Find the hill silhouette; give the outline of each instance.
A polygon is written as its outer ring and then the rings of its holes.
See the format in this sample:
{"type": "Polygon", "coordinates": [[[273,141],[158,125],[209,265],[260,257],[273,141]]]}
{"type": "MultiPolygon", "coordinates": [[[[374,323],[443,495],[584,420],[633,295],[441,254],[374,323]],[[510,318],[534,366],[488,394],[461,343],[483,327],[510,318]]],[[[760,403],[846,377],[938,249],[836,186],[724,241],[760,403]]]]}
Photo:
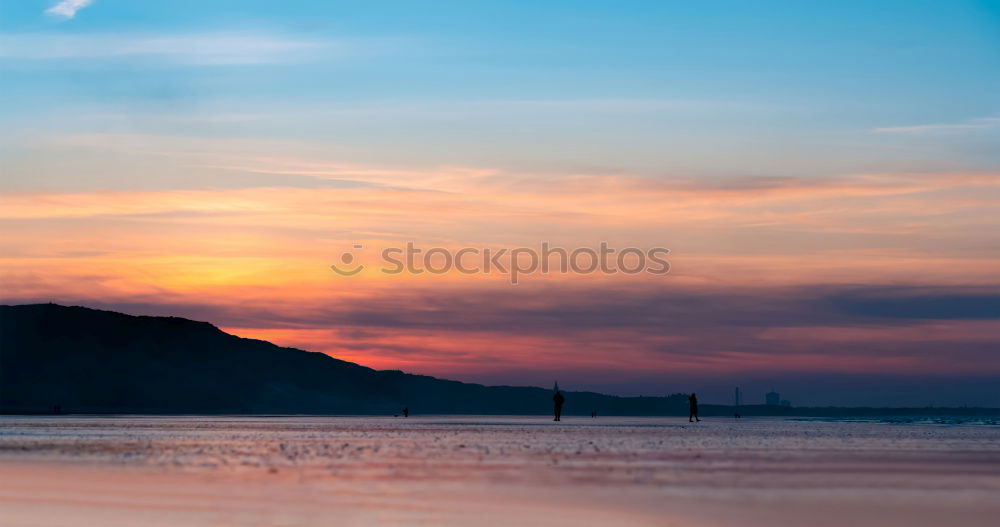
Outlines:
{"type": "MultiPolygon", "coordinates": [[[[49,412],[58,407],[60,411],[79,413],[245,413],[390,414],[408,405],[416,413],[543,414],[551,412],[551,391],[543,388],[478,385],[394,371],[378,371],[320,353],[280,347],[265,341],[242,338],[224,332],[209,323],[173,317],[134,316],[108,311],[51,304],[0,306],[0,412],[49,412]]],[[[588,392],[567,392],[566,414],[635,415],[680,414],[686,411],[686,396],[652,397],[617,397],[588,392]]]]}
{"type": "MultiPolygon", "coordinates": [[[[378,371],[319,353],[281,347],[265,341],[242,338],[224,332],[209,323],[174,317],[132,316],[116,312],[51,304],[0,305],[0,413],[133,413],[170,414],[398,414],[404,406],[417,414],[471,414],[552,415],[552,390],[532,387],[486,386],[388,370],[378,371]]],[[[567,392],[563,415],[660,415],[688,416],[687,393],[660,397],[620,397],[588,392],[567,392]]],[[[1000,417],[1000,408],[818,408],[759,405],[741,405],[738,410],[744,415],[789,415],[826,417],[962,415],[1000,417]]],[[[732,416],[735,407],[702,403],[700,416],[732,416]]]]}

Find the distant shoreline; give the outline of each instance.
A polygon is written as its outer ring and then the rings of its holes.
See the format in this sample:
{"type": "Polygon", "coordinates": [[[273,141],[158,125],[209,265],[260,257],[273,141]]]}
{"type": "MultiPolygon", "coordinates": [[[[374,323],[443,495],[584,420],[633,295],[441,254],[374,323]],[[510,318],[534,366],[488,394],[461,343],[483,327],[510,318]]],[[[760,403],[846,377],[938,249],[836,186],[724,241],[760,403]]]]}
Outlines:
{"type": "MultiPolygon", "coordinates": [[[[826,417],[849,418],[888,417],[1000,417],[1000,408],[976,407],[927,407],[915,408],[909,407],[891,408],[847,407],[770,407],[763,405],[735,407],[701,404],[701,416],[732,418],[737,411],[742,417],[826,417]]],[[[0,416],[123,416],[260,417],[283,417],[304,416],[327,417],[393,417],[393,415],[368,412],[356,413],[342,413],[305,412],[297,413],[253,412],[169,412],[144,409],[104,409],[85,408],[77,410],[70,409],[59,412],[31,409],[0,409],[0,416]]],[[[432,412],[425,414],[415,413],[414,416],[465,416],[488,417],[515,416],[549,416],[545,412],[518,414],[502,413],[472,413],[460,412],[454,413],[432,412]]],[[[608,413],[597,417],[686,417],[686,414],[678,413],[650,414],[608,413]]],[[[590,414],[580,413],[566,413],[566,417],[583,417],[590,418],[590,414]]]]}

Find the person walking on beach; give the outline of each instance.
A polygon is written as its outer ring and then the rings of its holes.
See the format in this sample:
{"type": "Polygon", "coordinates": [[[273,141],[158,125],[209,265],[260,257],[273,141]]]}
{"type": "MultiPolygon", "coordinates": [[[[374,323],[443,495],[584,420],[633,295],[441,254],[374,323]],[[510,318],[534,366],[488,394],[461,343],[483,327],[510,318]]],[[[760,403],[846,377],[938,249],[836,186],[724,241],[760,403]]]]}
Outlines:
{"type": "Polygon", "coordinates": [[[695,393],[692,393],[689,397],[689,422],[693,422],[697,421],[700,422],[700,419],[698,417],[698,403],[697,398],[695,393]]]}
{"type": "Polygon", "coordinates": [[[558,387],[557,382],[554,387],[555,393],[553,396],[554,410],[554,421],[561,421],[561,415],[562,407],[565,401],[565,397],[561,393],[558,387]]]}

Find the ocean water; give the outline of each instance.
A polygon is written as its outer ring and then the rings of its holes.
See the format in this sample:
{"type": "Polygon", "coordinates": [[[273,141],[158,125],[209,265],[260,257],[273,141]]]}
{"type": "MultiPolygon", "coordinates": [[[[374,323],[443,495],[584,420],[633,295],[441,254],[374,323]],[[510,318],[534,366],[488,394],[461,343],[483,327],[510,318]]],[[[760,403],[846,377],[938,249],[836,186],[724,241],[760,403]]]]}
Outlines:
{"type": "Polygon", "coordinates": [[[133,416],[0,416],[0,525],[85,525],[608,525],[994,525],[1000,510],[1000,426],[980,418],[815,420],[770,418],[706,419],[693,425],[680,418],[567,417],[560,424],[543,417],[414,416],[409,418],[285,416],[183,417],[133,416]]]}
{"type": "Polygon", "coordinates": [[[890,416],[868,417],[824,417],[790,418],[790,420],[809,422],[870,423],[897,424],[918,424],[941,425],[972,426],[980,425],[985,426],[1000,426],[1000,416],[964,416],[940,415],[938,416],[890,416]]]}

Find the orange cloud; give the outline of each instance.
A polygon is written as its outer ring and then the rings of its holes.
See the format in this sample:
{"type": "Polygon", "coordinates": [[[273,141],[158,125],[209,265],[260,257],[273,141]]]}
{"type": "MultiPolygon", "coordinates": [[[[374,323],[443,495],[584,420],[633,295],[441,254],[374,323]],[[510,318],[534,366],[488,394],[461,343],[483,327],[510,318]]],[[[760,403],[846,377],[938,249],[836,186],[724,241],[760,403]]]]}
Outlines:
{"type": "MultiPolygon", "coordinates": [[[[321,351],[377,367],[443,374],[495,367],[534,369],[565,362],[590,371],[637,367],[678,371],[765,370],[775,357],[765,346],[782,346],[782,368],[822,368],[854,371],[859,363],[918,370],[940,363],[917,354],[895,354],[879,344],[915,344],[932,329],[854,326],[831,322],[791,327],[748,328],[722,320],[720,334],[696,338],[687,331],[658,331],[653,324],[639,328],[561,328],[570,318],[552,319],[552,335],[529,331],[520,317],[504,332],[493,327],[495,313],[467,309],[440,316],[461,317],[462,328],[437,329],[413,322],[421,311],[440,309],[423,293],[431,287],[436,295],[467,295],[471,306],[517,297],[522,304],[509,309],[546,313],[551,299],[580,286],[595,292],[585,303],[613,303],[628,291],[661,291],[666,285],[688,290],[774,294],[775,289],[853,284],[880,285],[995,286],[1000,259],[995,196],[1000,187],[1000,173],[858,175],[839,178],[736,178],[708,183],[685,179],[651,179],[625,175],[524,175],[489,169],[446,167],[439,170],[368,167],[279,158],[251,158],[215,166],[326,178],[349,178],[369,184],[356,187],[259,187],[227,189],[8,193],[0,196],[0,275],[6,299],[93,301],[141,306],[226,306],[227,312],[246,311],[244,322],[229,326],[238,334],[321,351]],[[386,276],[376,271],[379,247],[402,245],[406,240],[425,247],[537,247],[541,240],[564,246],[664,246],[671,249],[672,274],[666,276],[536,275],[513,291],[503,275],[386,276]],[[350,314],[355,303],[378,303],[388,310],[406,306],[407,318],[382,327],[346,318],[325,323],[307,314],[335,306],[350,314]],[[338,277],[327,268],[356,242],[366,246],[356,257],[370,268],[354,278],[338,277]],[[859,362],[859,354],[830,355],[829,345],[855,341],[871,344],[878,353],[859,362]],[[260,305],[288,314],[279,322],[254,316],[260,305]],[[704,352],[696,356],[680,352],[689,346],[704,352]]],[[[967,326],[937,326],[939,334],[956,343],[967,326]]],[[[993,326],[976,326],[985,336],[993,326]]]]}

